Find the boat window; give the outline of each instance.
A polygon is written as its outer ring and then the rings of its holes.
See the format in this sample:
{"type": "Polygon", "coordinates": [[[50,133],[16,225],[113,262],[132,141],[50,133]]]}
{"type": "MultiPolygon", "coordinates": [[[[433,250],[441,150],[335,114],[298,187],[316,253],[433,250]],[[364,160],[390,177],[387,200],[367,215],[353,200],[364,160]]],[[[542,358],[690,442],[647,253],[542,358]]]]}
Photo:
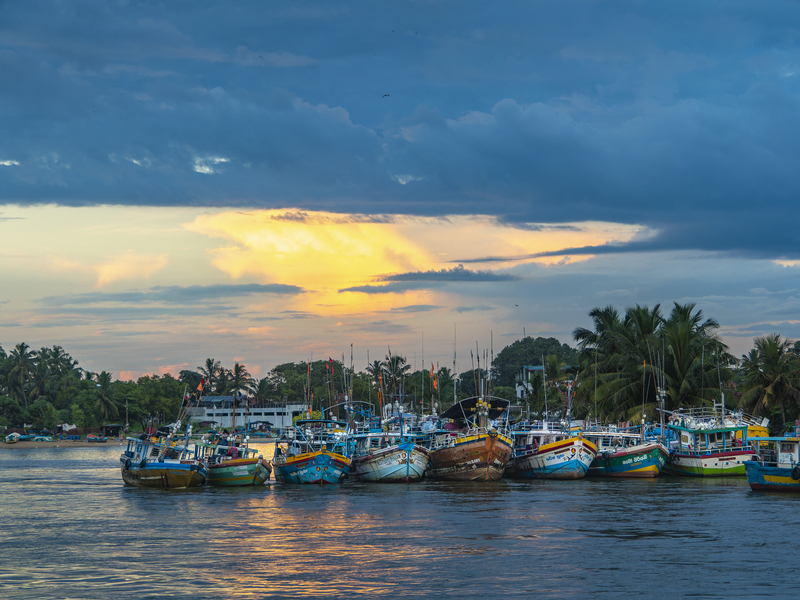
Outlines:
{"type": "Polygon", "coordinates": [[[794,444],[788,443],[781,443],[781,453],[793,453],[794,451],[794,444]]]}

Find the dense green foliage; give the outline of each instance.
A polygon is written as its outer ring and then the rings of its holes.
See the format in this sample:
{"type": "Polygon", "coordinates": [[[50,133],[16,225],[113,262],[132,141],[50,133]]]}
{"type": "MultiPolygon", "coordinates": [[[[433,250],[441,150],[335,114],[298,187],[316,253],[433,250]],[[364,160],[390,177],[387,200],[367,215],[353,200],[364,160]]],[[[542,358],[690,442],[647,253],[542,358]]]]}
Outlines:
{"type": "Polygon", "coordinates": [[[514,342],[505,348],[498,354],[493,363],[497,385],[502,386],[514,386],[518,375],[524,366],[535,366],[542,365],[543,356],[553,355],[567,365],[577,364],[579,356],[576,350],[554,338],[539,338],[526,337],[514,342]]]}
{"type": "Polygon", "coordinates": [[[543,371],[533,372],[520,402],[532,417],[565,413],[568,386],[573,392],[572,416],[608,421],[633,420],[656,418],[659,388],[663,390],[666,410],[712,404],[725,390],[727,407],[739,406],[756,415],[770,417],[773,434],[785,431],[800,414],[800,342],[792,343],[776,334],[756,338],[754,348],[738,362],[717,337],[718,322],[707,318],[692,304],[675,304],[667,316],[659,307],[633,306],[620,313],[612,306],[591,309],[592,329],[577,328],[574,332],[577,350],[552,338],[523,338],[502,349],[487,370],[485,354],[480,366],[456,375],[447,366],[412,371],[405,357],[394,353],[373,361],[364,372],[356,372],[333,359],[276,365],[263,379],[255,380],[244,365],[236,362],[230,370],[211,357],[194,370],[182,370],[177,379],[168,374],[142,376],[136,381],[114,381],[111,373],[86,371],[60,346],[35,350],[20,342],[8,354],[0,346],[0,427],[29,425],[38,430],[65,423],[94,428],[109,423],[128,423],[137,430],[154,418],[163,423],[175,420],[185,393],[255,398],[259,404],[296,404],[312,401],[315,411],[331,408],[351,394],[354,401],[370,403],[377,409],[398,397],[410,411],[445,410],[455,402],[489,389],[493,395],[515,401],[522,367],[544,365],[543,371]]]}
{"type": "Polygon", "coordinates": [[[701,311],[692,304],[682,305],[675,303],[669,317],[664,317],[658,304],[653,308],[638,305],[628,308],[622,316],[613,307],[595,308],[589,313],[594,323],[594,330],[579,328],[573,333],[580,349],[580,362],[576,374],[576,413],[601,419],[641,421],[643,412],[649,418],[656,418],[659,387],[665,392],[665,408],[669,410],[685,407],[708,405],[720,398],[722,382],[731,381],[736,360],[727,351],[727,347],[715,336],[719,325],[714,319],[704,319],[701,311]]]}

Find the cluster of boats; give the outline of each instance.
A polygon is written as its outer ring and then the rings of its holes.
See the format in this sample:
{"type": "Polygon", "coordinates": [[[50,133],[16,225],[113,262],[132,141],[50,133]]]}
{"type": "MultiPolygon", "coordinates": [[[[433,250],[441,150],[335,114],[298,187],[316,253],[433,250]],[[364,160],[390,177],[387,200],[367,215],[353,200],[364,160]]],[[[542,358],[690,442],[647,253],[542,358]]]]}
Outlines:
{"type": "Polygon", "coordinates": [[[295,484],[336,484],[347,478],[365,482],[412,482],[424,479],[446,481],[495,481],[505,477],[513,479],[578,479],[586,476],[651,478],[663,474],[698,476],[746,476],[754,490],[800,491],[800,437],[767,437],[767,420],[760,422],[744,414],[717,408],[665,413],[666,424],[625,429],[593,427],[574,428],[570,423],[552,423],[547,421],[508,423],[509,401],[492,397],[464,399],[440,415],[421,417],[399,411],[384,418],[348,407],[346,419],[301,419],[275,443],[275,453],[270,462],[249,446],[249,438],[204,436],[202,440],[192,440],[190,425],[179,440],[180,421],[174,425],[169,435],[161,438],[130,438],[120,458],[123,480],[127,485],[166,488],[185,488],[203,485],[220,486],[263,485],[273,475],[277,482],[295,484]]]}

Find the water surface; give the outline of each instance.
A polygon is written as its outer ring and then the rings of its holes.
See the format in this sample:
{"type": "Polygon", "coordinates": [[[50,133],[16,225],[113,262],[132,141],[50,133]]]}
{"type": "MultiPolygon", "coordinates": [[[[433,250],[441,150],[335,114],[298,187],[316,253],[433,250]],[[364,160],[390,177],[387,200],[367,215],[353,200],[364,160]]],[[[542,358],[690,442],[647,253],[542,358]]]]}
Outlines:
{"type": "Polygon", "coordinates": [[[119,471],[119,445],[81,449],[0,449],[0,593],[11,598],[139,598],[162,597],[232,598],[293,597],[338,598],[389,596],[473,598],[691,597],[698,598],[786,597],[795,594],[800,581],[796,535],[800,528],[800,496],[752,493],[744,479],[694,479],[546,481],[448,484],[432,482],[394,485],[348,483],[322,488],[270,484],[262,488],[171,490],[152,490],[124,487],[119,471]]]}

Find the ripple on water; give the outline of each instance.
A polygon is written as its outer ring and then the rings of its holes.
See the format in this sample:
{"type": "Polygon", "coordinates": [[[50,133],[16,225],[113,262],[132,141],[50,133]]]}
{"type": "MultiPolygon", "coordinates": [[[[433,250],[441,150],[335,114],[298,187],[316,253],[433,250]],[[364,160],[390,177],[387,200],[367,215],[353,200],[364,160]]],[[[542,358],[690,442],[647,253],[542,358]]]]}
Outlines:
{"type": "Polygon", "coordinates": [[[238,598],[285,597],[343,598],[387,596],[481,598],[493,596],[560,598],[668,595],[672,597],[786,597],[800,582],[794,569],[797,496],[752,493],[742,479],[700,480],[687,479],[502,482],[487,485],[425,482],[413,485],[375,485],[348,483],[340,486],[310,488],[272,484],[262,488],[171,490],[146,490],[123,487],[118,471],[119,447],[56,451],[52,449],[0,452],[0,589],[17,598],[64,597],[103,597],[128,598],[185,596],[238,598]]]}

